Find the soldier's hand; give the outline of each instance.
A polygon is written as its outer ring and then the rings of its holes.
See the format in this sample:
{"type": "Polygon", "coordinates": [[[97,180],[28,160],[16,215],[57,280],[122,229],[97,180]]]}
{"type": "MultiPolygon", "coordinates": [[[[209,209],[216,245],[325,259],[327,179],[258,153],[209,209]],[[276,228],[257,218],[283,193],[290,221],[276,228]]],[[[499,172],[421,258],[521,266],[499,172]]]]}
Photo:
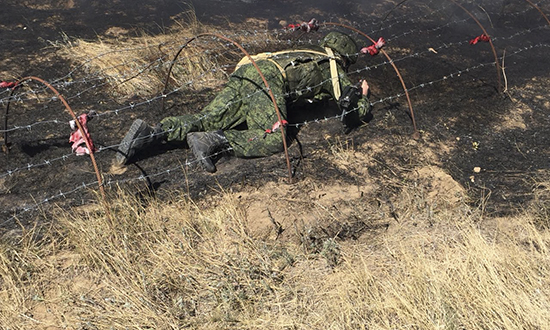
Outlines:
{"type": "Polygon", "coordinates": [[[366,80],[362,80],[361,85],[362,91],[362,95],[367,97],[370,90],[370,89],[369,85],[366,80]]]}

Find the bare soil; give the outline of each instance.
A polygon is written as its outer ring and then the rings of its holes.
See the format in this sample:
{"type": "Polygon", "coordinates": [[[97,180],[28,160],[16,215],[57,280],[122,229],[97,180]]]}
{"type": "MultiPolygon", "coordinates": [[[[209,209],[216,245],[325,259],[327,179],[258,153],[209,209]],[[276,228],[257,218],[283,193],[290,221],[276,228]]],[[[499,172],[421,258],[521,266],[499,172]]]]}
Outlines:
{"type": "MultiPolygon", "coordinates": [[[[282,235],[276,224],[289,229],[295,221],[326,222],[326,233],[357,239],[370,229],[381,230],[400,217],[399,207],[404,200],[402,187],[411,183],[421,186],[427,204],[443,207],[464,201],[485,208],[488,215],[509,215],[528,206],[545,187],[549,174],[550,81],[549,30],[543,17],[526,3],[521,5],[498,1],[483,2],[483,8],[490,13],[491,23],[474,7],[494,38],[500,57],[505,50],[506,93],[500,92],[494,64],[442,79],[447,75],[494,60],[489,44],[449,46],[426,52],[430,48],[468,40],[481,34],[478,26],[464,13],[448,5],[437,14],[429,14],[438,9],[411,1],[398,8],[387,18],[397,26],[386,28],[380,35],[388,38],[414,29],[429,31],[391,40],[386,50],[396,60],[420,51],[424,54],[396,62],[408,86],[428,85],[410,91],[421,139],[411,139],[413,132],[405,98],[376,103],[370,123],[346,135],[337,119],[302,126],[289,150],[294,178],[289,183],[284,154],[257,159],[221,158],[218,163],[218,172],[212,175],[183,165],[190,156],[188,150],[177,146],[165,146],[153,154],[145,155],[122,171],[112,168],[113,152],[104,151],[95,155],[110,193],[118,186],[144,196],[153,195],[160,198],[177,194],[188,195],[200,202],[215,203],[217,191],[230,191],[243,200],[258,235],[282,235]],[[312,204],[335,209],[334,224],[311,213],[312,204]],[[385,215],[366,219],[364,215],[379,211],[385,215]],[[519,37],[510,36],[530,28],[534,30],[519,37]],[[363,217],[360,222],[341,222],[354,217],[363,217]],[[409,17],[416,18],[428,15],[411,23],[403,22],[409,17]],[[462,24],[444,25],[465,18],[462,24]],[[170,173],[155,174],[170,168],[170,173]],[[148,179],[134,180],[142,175],[148,179]]],[[[74,65],[59,55],[53,45],[67,36],[89,39],[138,36],[143,30],[151,34],[162,33],[186,7],[178,1],[49,1],[16,1],[6,0],[0,15],[0,80],[12,80],[30,75],[52,80],[65,76],[74,65]]],[[[232,27],[235,31],[280,28],[281,22],[301,22],[313,17],[323,20],[343,20],[369,31],[376,27],[363,25],[365,21],[385,25],[380,20],[393,6],[393,2],[355,1],[210,1],[192,2],[198,19],[213,26],[232,27]]],[[[23,224],[34,221],[37,212],[20,212],[45,199],[96,180],[88,157],[70,157],[66,160],[0,177],[0,221],[4,231],[15,226],[14,213],[23,224]]],[[[102,147],[117,144],[136,117],[154,123],[166,116],[196,111],[213,98],[216,90],[205,89],[192,94],[184,92],[169,97],[165,110],[156,102],[116,115],[91,120],[89,127],[96,144],[102,147]]],[[[37,125],[30,130],[19,130],[9,134],[10,153],[0,155],[0,174],[70,153],[68,124],[37,125]]],[[[55,119],[66,123],[71,119],[58,101],[39,100],[11,106],[8,127],[55,119]]],[[[77,97],[79,90],[69,86],[60,93],[72,97],[71,105],[76,112],[114,110],[130,100],[113,98],[108,88],[95,88],[77,97]]],[[[367,78],[372,88],[372,101],[403,93],[401,86],[390,65],[381,65],[351,78],[367,78]]],[[[63,207],[87,205],[97,200],[92,189],[82,189],[74,193],[43,204],[42,209],[48,219],[57,205],[63,207]]],[[[362,57],[356,67],[380,64],[386,60],[380,56],[362,57]]],[[[294,122],[301,122],[303,118],[294,113],[294,122]]],[[[86,77],[86,72],[74,72],[75,76],[86,77]]]]}

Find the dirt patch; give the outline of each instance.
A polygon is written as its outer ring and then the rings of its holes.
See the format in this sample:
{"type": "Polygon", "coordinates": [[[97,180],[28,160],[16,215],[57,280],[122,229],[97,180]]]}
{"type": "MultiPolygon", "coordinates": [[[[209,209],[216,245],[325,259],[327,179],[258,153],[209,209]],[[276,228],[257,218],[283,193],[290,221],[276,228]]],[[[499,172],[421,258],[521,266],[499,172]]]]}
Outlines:
{"type": "Polygon", "coordinates": [[[442,169],[435,166],[427,166],[414,170],[409,176],[409,180],[413,181],[415,186],[422,187],[425,191],[426,204],[442,208],[450,207],[453,208],[464,203],[467,194],[466,189],[452,178],[451,176],[442,169]]]}
{"type": "Polygon", "coordinates": [[[360,186],[335,182],[320,185],[314,181],[306,179],[302,182],[292,185],[269,183],[257,190],[249,192],[245,191],[235,194],[247,213],[250,228],[253,235],[266,239],[277,239],[294,241],[299,243],[303,235],[308,233],[301,232],[305,229],[331,225],[338,222],[344,222],[355,214],[364,210],[357,208],[367,196],[372,194],[375,186],[372,182],[365,182],[360,186]]]}

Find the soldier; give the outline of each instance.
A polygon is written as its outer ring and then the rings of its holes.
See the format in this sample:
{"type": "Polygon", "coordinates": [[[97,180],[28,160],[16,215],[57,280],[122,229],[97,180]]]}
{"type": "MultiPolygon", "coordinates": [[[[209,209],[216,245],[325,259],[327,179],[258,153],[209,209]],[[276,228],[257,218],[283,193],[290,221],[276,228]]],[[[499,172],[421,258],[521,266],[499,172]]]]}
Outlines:
{"type": "Polygon", "coordinates": [[[364,79],[358,87],[352,84],[346,74],[348,67],[357,61],[358,47],[354,40],[347,35],[339,32],[332,32],[320,41],[319,46],[312,46],[302,49],[260,54],[252,57],[265,77],[274,96],[282,118],[280,123],[273,103],[257,70],[246,57],[240,62],[224,88],[199,114],[186,115],[164,118],[154,127],[149,126],[142,119],[135,120],[119,147],[115,162],[125,166],[137,152],[150,147],[161,141],[187,142],[193,153],[207,171],[213,173],[217,169],[211,156],[222,150],[230,150],[232,154],[238,157],[264,157],[283,151],[283,134],[272,132],[280,125],[286,124],[288,108],[298,109],[302,103],[329,99],[336,100],[342,112],[342,120],[347,130],[358,126],[370,115],[370,104],[367,98],[369,87],[364,79]]]}

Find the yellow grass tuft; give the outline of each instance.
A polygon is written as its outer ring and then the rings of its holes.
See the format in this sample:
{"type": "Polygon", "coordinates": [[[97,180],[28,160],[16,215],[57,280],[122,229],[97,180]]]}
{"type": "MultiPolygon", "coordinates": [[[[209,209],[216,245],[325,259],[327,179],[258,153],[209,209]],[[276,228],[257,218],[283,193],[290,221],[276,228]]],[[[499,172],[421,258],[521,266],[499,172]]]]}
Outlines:
{"type": "MultiPolygon", "coordinates": [[[[110,40],[102,40],[90,42],[83,40],[76,40],[69,46],[63,49],[62,53],[77,65],[82,65],[88,75],[96,75],[105,80],[112,89],[113,95],[123,97],[149,97],[159,94],[163,90],[169,66],[179,48],[191,35],[182,33],[178,35],[163,35],[154,37],[146,36],[128,41],[110,40]]],[[[194,43],[185,48],[179,56],[173,69],[170,81],[172,87],[185,85],[191,88],[206,87],[207,81],[219,83],[224,77],[221,71],[212,71],[220,65],[213,56],[206,56],[207,47],[220,47],[217,42],[212,42],[207,45],[194,43]],[[194,82],[191,86],[188,82],[194,82]]]]}
{"type": "MultiPolygon", "coordinates": [[[[99,78],[109,86],[109,90],[114,96],[126,98],[133,97],[148,97],[157,96],[163,91],[169,68],[180,48],[190,39],[202,33],[214,33],[235,38],[226,31],[217,31],[212,27],[203,25],[198,22],[192,10],[180,15],[181,19],[173,27],[162,34],[152,36],[144,33],[140,36],[130,37],[119,31],[107,31],[107,35],[92,41],[65,38],[65,43],[56,45],[59,49],[59,53],[73,63],[76,68],[83,69],[88,76],[99,78]]],[[[176,59],[169,80],[170,90],[183,86],[192,89],[197,89],[217,87],[227,80],[227,71],[231,71],[233,67],[221,68],[228,63],[235,64],[244,54],[233,45],[214,37],[204,36],[186,46],[176,59]]],[[[244,39],[238,38],[237,43],[251,43],[259,47],[269,42],[271,37],[266,35],[244,34],[244,39]]]]}

